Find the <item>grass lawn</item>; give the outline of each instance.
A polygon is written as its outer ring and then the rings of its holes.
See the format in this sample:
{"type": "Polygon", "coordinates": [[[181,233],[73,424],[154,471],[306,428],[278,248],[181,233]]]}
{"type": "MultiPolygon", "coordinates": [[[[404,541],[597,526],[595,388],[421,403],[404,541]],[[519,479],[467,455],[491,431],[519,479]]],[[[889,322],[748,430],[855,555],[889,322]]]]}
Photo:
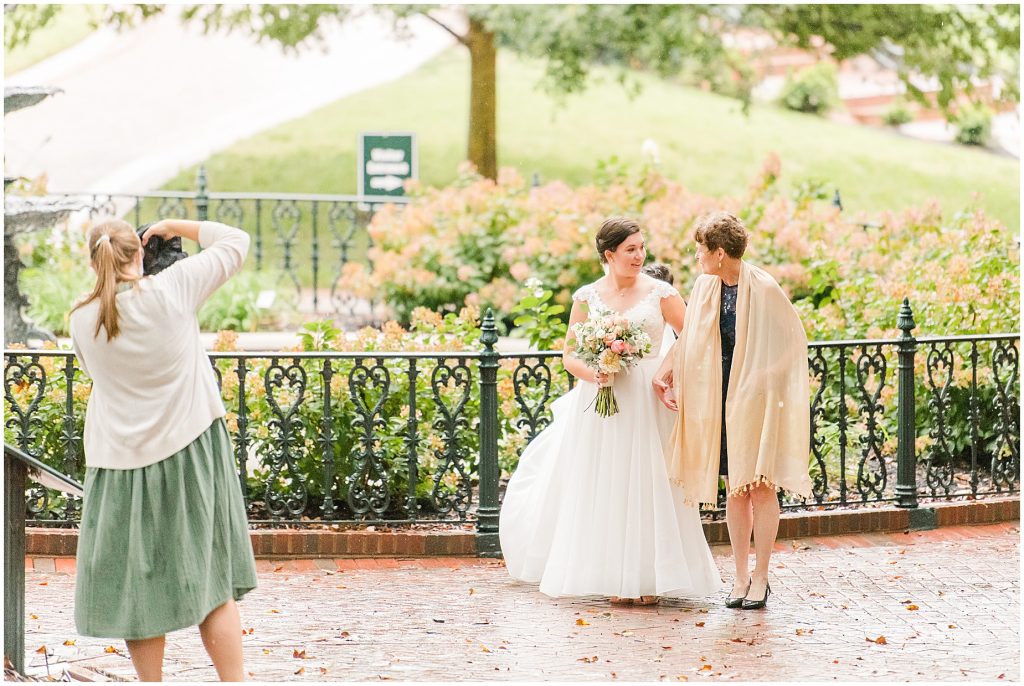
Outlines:
{"type": "Polygon", "coordinates": [[[31,36],[28,43],[10,51],[5,51],[4,75],[10,75],[29,67],[81,41],[93,32],[88,22],[93,6],[85,5],[64,5],[62,10],[52,19],[48,25],[31,36]]]}
{"type": "MultiPolygon", "coordinates": [[[[1019,162],[981,150],[917,141],[892,132],[839,124],[768,105],[755,105],[746,117],[734,100],[644,76],[644,91],[633,101],[603,72],[603,80],[559,107],[536,88],[541,66],[504,52],[499,55],[499,166],[514,166],[527,177],[538,171],[544,181],[559,177],[575,185],[590,182],[597,162],[614,155],[626,163],[639,162],[641,144],[648,136],[658,142],[664,171],[697,191],[716,195],[741,192],[771,150],[781,155],[784,185],[791,187],[812,177],[839,187],[847,212],[872,214],[939,199],[946,212],[961,209],[977,191],[986,210],[1015,231],[1019,228],[1019,162]]],[[[449,51],[404,78],[346,98],[233,145],[206,162],[211,190],[329,193],[356,193],[356,134],[370,130],[412,130],[418,134],[420,178],[430,185],[447,185],[465,154],[468,113],[469,58],[461,48],[449,51]]],[[[187,190],[194,185],[195,169],[187,169],[166,187],[187,190]]]]}

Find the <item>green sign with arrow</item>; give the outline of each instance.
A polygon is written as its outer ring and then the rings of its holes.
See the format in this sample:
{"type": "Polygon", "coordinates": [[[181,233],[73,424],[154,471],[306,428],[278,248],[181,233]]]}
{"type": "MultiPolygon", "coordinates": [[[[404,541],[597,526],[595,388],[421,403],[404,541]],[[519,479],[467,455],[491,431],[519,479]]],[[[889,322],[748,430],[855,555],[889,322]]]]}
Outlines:
{"type": "Polygon", "coordinates": [[[415,133],[364,133],[359,135],[358,174],[358,194],[370,196],[404,196],[404,181],[411,178],[416,179],[418,174],[415,133]]]}

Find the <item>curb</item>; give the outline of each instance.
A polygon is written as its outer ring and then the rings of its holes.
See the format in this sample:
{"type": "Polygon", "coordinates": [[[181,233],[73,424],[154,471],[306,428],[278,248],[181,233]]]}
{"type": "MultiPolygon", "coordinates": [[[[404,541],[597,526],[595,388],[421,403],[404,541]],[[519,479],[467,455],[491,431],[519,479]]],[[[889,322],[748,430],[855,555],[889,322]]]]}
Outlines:
{"type": "MultiPolygon", "coordinates": [[[[412,531],[400,529],[389,531],[352,531],[274,529],[250,531],[254,554],[259,559],[291,559],[389,557],[464,557],[477,555],[475,532],[470,531],[412,531]]],[[[784,539],[862,533],[879,533],[1002,522],[1020,519],[1020,497],[959,503],[932,503],[913,510],[891,507],[845,511],[802,512],[782,515],[777,538],[784,539]]],[[[73,557],[77,552],[78,530],[31,527],[26,532],[26,556],[73,557]]],[[[703,522],[704,533],[710,546],[729,542],[726,521],[703,522]]]]}

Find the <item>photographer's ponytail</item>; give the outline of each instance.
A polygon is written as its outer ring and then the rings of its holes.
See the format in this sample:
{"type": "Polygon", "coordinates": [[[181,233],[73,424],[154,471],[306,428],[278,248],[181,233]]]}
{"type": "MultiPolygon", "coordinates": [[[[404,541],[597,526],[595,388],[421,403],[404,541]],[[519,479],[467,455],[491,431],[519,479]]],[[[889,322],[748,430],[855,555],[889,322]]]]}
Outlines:
{"type": "Polygon", "coordinates": [[[130,283],[134,286],[142,276],[132,269],[137,260],[141,243],[133,228],[125,222],[117,219],[99,223],[90,230],[87,237],[91,262],[97,278],[93,291],[74,307],[72,312],[95,300],[99,300],[99,312],[94,336],[98,336],[101,329],[106,329],[108,342],[120,333],[116,298],[120,282],[130,283]]]}

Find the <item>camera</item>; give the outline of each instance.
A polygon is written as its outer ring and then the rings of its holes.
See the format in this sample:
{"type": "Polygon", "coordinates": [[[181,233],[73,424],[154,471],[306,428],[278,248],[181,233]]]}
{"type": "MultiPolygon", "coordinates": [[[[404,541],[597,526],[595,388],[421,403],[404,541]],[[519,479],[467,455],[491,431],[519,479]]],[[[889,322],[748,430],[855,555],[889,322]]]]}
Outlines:
{"type": "MultiPolygon", "coordinates": [[[[153,275],[162,271],[176,262],[187,257],[187,253],[183,250],[180,237],[175,237],[168,239],[152,236],[144,247],[143,264],[143,275],[153,275]]],[[[142,225],[137,230],[137,235],[141,238],[149,227],[153,226],[155,222],[142,225]]]]}

